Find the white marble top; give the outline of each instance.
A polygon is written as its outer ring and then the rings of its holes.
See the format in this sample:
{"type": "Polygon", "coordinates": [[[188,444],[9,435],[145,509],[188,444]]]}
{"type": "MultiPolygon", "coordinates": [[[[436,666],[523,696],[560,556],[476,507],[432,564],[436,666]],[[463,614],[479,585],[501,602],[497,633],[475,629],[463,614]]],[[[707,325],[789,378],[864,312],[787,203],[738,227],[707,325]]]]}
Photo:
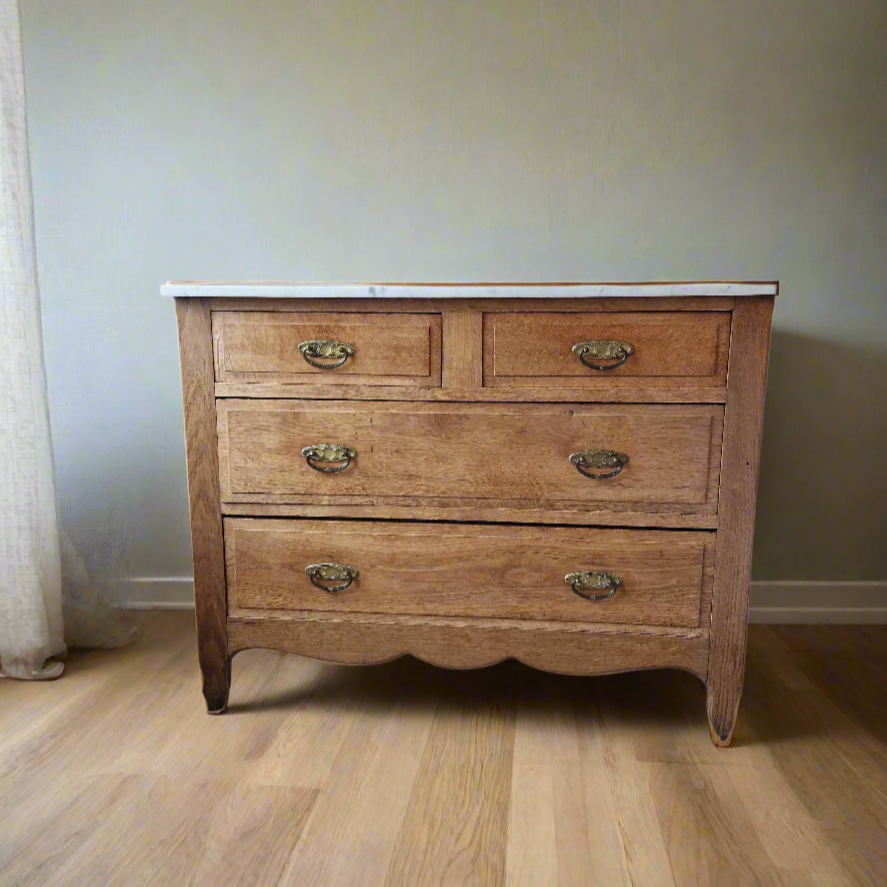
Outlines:
{"type": "Polygon", "coordinates": [[[173,297],[328,298],[538,298],[718,296],[727,297],[777,295],[779,287],[778,282],[567,283],[389,283],[369,284],[345,283],[337,284],[270,282],[201,282],[173,281],[161,286],[161,295],[173,297]]]}

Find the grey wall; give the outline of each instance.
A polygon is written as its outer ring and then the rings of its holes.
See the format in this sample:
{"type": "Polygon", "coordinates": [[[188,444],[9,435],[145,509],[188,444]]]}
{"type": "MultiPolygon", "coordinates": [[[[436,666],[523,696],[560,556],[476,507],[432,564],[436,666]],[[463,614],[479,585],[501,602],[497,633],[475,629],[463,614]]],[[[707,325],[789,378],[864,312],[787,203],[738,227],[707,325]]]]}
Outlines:
{"type": "Polygon", "coordinates": [[[670,0],[379,0],[375,2],[255,0],[22,0],[38,246],[54,436],[65,522],[96,562],[110,553],[133,575],[183,575],[190,566],[173,306],[157,296],[158,283],[170,278],[249,278],[319,280],[617,280],[778,277],[783,284],[776,311],[754,572],[761,579],[887,579],[887,6],[880,0],[670,0]]]}

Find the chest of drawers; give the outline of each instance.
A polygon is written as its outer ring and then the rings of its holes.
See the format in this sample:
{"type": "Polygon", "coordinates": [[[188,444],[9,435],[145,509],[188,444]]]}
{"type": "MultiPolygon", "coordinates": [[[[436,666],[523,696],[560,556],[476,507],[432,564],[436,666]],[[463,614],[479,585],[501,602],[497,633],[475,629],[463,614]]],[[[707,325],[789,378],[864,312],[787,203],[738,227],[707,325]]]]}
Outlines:
{"type": "Polygon", "coordinates": [[[485,285],[176,284],[162,288],[176,299],[182,378],[199,652],[207,710],[217,714],[226,708],[234,653],[263,646],[338,663],[371,664],[410,654],[444,667],[479,667],[512,657],[541,669],[580,676],[663,666],[686,669],[705,681],[712,739],[729,745],[742,688],[753,527],[769,336],[776,283],[485,285]]]}

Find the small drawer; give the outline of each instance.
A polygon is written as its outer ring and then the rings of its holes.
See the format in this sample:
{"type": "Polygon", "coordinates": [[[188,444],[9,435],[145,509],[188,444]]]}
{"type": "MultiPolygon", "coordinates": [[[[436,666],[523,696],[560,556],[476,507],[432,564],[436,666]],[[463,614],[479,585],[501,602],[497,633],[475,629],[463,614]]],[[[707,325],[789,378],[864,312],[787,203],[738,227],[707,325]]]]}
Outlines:
{"type": "Polygon", "coordinates": [[[710,599],[714,533],[509,526],[227,518],[224,523],[229,610],[294,610],[475,617],[550,621],[621,623],[698,628],[703,601],[710,599]]]}
{"type": "Polygon", "coordinates": [[[724,409],[720,406],[667,405],[470,404],[220,399],[217,403],[219,455],[222,498],[227,501],[332,504],[406,504],[417,501],[436,505],[533,504],[552,512],[598,506],[639,511],[716,513],[724,409]]]}
{"type": "Polygon", "coordinates": [[[309,384],[396,385],[439,387],[441,383],[441,317],[434,314],[383,314],[214,311],[212,317],[216,380],[220,382],[309,384]]]}
{"type": "Polygon", "coordinates": [[[617,385],[621,387],[725,387],[730,329],[730,312],[645,312],[623,313],[593,312],[552,313],[489,312],[484,315],[483,327],[484,357],[484,386],[489,387],[603,387],[617,385]]]}

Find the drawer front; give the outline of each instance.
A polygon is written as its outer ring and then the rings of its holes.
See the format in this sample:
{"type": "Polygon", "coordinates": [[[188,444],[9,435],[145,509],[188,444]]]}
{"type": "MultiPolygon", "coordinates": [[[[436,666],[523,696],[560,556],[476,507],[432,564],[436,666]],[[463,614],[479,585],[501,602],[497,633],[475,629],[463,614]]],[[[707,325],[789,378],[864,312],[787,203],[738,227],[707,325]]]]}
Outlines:
{"type": "Polygon", "coordinates": [[[716,510],[723,406],[465,404],[310,401],[219,400],[217,409],[222,496],[227,501],[245,501],[373,504],[405,497],[443,504],[464,504],[465,500],[528,502],[553,509],[601,504],[630,505],[633,510],[716,510]],[[348,447],[357,453],[351,461],[309,465],[301,450],[320,443],[348,447]],[[580,468],[570,457],[576,453],[611,451],[629,457],[624,467],[580,468]],[[342,468],[331,474],[316,468],[342,468]]]}
{"type": "Polygon", "coordinates": [[[237,382],[405,385],[431,387],[441,386],[441,317],[434,314],[358,314],[228,311],[214,311],[212,317],[213,335],[217,382],[237,382]]]}
{"type": "Polygon", "coordinates": [[[491,313],[484,314],[483,328],[484,350],[484,385],[488,387],[595,387],[618,386],[723,387],[726,383],[730,327],[730,312],[650,312],[618,313],[596,312],[555,313],[491,313]]]}
{"type": "Polygon", "coordinates": [[[714,533],[439,524],[394,524],[382,522],[238,519],[229,517],[224,524],[228,585],[229,612],[271,609],[478,617],[553,621],[622,623],[685,627],[699,627],[702,606],[710,597],[714,533]],[[355,578],[317,580],[320,585],[348,585],[337,592],[314,586],[305,568],[323,564],[340,565],[358,571],[355,578]],[[600,595],[598,601],[579,596],[565,580],[569,573],[605,573],[599,591],[583,590],[582,579],[572,579],[583,593],[600,595]]]}

